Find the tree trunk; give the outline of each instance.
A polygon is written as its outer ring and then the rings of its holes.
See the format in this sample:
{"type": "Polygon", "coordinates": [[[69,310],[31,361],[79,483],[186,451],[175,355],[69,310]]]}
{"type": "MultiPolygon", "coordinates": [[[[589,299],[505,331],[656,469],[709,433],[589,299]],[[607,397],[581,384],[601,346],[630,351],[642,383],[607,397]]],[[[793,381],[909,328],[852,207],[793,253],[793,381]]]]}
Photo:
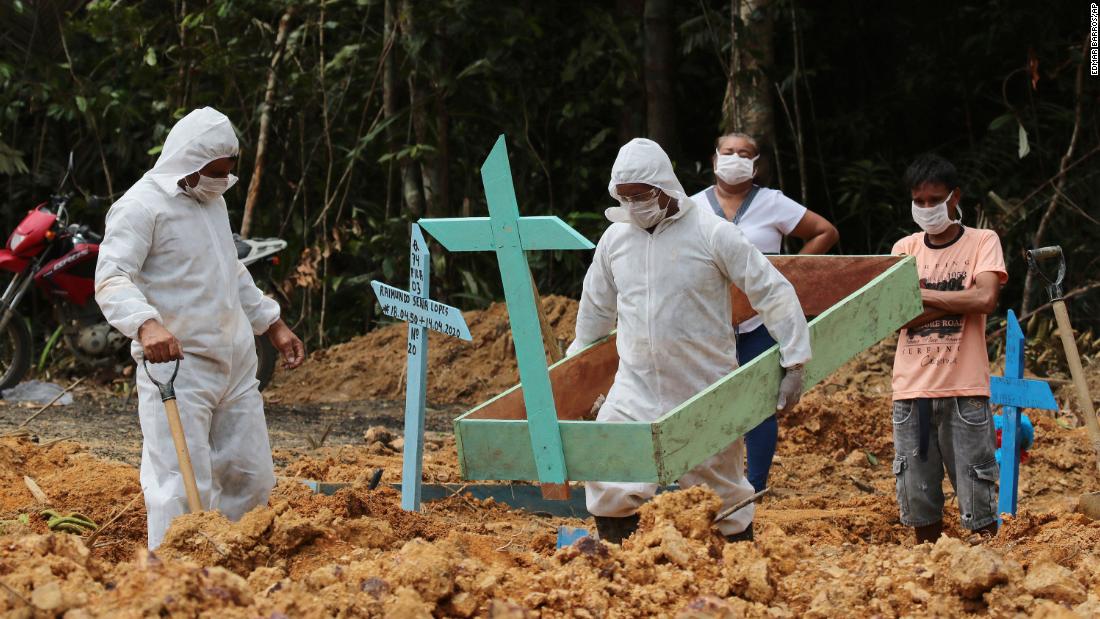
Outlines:
{"type": "Polygon", "coordinates": [[[800,180],[801,196],[803,205],[808,204],[808,180],[806,171],[805,152],[805,143],[798,87],[799,81],[802,77],[801,52],[801,35],[798,25],[796,8],[792,3],[791,10],[792,40],[793,44],[794,66],[791,83],[795,128],[794,140],[800,180]]]}
{"type": "MultiPolygon", "coordinates": [[[[450,158],[449,147],[449,115],[443,91],[439,90],[435,100],[436,137],[438,145],[435,159],[436,203],[435,216],[450,216],[450,191],[449,162],[450,158]]],[[[442,74],[447,75],[445,66],[442,74]]]]}
{"type": "Polygon", "coordinates": [[[666,152],[673,153],[677,150],[677,122],[673,89],[673,59],[674,53],[673,40],[672,5],[670,0],[646,0],[644,5],[645,45],[644,56],[645,62],[646,116],[646,134],[664,148],[666,152]]]}
{"type": "MultiPolygon", "coordinates": [[[[431,104],[430,97],[425,88],[428,77],[425,63],[418,57],[410,58],[413,67],[408,77],[408,83],[411,119],[416,144],[426,146],[432,144],[429,114],[431,104]]],[[[429,152],[422,152],[416,165],[423,190],[424,216],[429,217],[435,216],[439,212],[438,203],[438,172],[435,166],[437,157],[429,152]]],[[[413,5],[407,1],[402,16],[404,33],[412,40],[416,40],[420,24],[419,19],[415,14],[413,5]]]]}
{"type": "Polygon", "coordinates": [[[263,105],[261,109],[259,133],[256,149],[254,168],[249,183],[240,234],[244,238],[248,238],[250,234],[254,208],[258,199],[260,186],[263,175],[267,141],[269,133],[271,114],[275,96],[275,90],[277,78],[277,70],[283,54],[289,23],[294,13],[295,9],[292,4],[284,13],[279,22],[272,59],[269,68],[263,105]]]}
{"type": "MultiPolygon", "coordinates": [[[[383,111],[384,119],[387,123],[385,132],[387,149],[392,153],[396,148],[396,138],[393,126],[387,122],[396,114],[397,104],[397,85],[394,40],[397,34],[394,7],[395,0],[385,0],[384,7],[384,20],[382,50],[384,57],[382,85],[383,91],[383,111]],[[388,46],[391,53],[385,53],[388,46]]],[[[394,163],[392,159],[388,162],[385,204],[385,215],[388,220],[392,215],[392,207],[394,167],[394,163]]]]}
{"type": "Polygon", "coordinates": [[[187,103],[187,95],[190,72],[190,64],[187,58],[187,54],[186,29],[184,25],[184,20],[187,16],[187,4],[186,0],[181,0],[179,11],[177,18],[179,25],[178,31],[179,35],[179,43],[181,60],[178,71],[178,79],[179,95],[176,107],[182,109],[186,107],[187,103]]]}
{"type": "Polygon", "coordinates": [[[772,82],[768,77],[774,66],[774,22],[771,8],[772,0],[731,0],[731,34],[732,40],[730,70],[723,106],[723,132],[735,131],[750,134],[763,144],[773,144],[775,132],[772,82]]]}
{"type": "MultiPolygon", "coordinates": [[[[630,140],[644,133],[642,129],[645,105],[640,86],[635,77],[641,74],[640,68],[634,64],[630,73],[630,78],[622,85],[624,104],[619,107],[619,121],[617,130],[618,144],[624,144],[630,140]]],[[[631,24],[641,23],[644,17],[644,0],[617,0],[617,7],[618,17],[626,23],[631,24]]],[[[631,60],[636,62],[636,56],[631,55],[631,60]]],[[[631,43],[638,43],[637,39],[633,39],[631,43]]]]}
{"type": "MultiPolygon", "coordinates": [[[[432,141],[430,133],[431,124],[429,120],[429,97],[425,91],[419,71],[415,70],[408,78],[410,98],[410,111],[415,141],[418,145],[429,145],[432,141]]],[[[419,175],[423,191],[424,216],[433,218],[439,211],[437,170],[435,166],[437,158],[435,154],[427,152],[422,152],[419,157],[419,161],[415,163],[415,170],[419,175]]]]}
{"type": "Polygon", "coordinates": [[[739,114],[738,107],[738,101],[735,95],[736,89],[736,81],[741,65],[741,46],[739,35],[741,29],[738,27],[740,6],[740,0],[730,0],[730,60],[728,64],[727,82],[722,104],[722,114],[721,133],[725,134],[735,130],[738,125],[737,119],[739,114]]]}
{"type": "MultiPolygon", "coordinates": [[[[411,216],[415,219],[425,215],[425,200],[421,188],[419,168],[416,162],[403,158],[400,162],[404,201],[411,216]]],[[[400,0],[398,11],[399,28],[411,37],[414,28],[412,3],[408,0],[400,0]]],[[[412,89],[413,77],[409,76],[409,91],[410,103],[409,107],[410,121],[405,140],[406,145],[414,143],[417,139],[414,133],[418,128],[415,94],[412,89]]],[[[396,108],[390,111],[396,114],[396,108]]]]}

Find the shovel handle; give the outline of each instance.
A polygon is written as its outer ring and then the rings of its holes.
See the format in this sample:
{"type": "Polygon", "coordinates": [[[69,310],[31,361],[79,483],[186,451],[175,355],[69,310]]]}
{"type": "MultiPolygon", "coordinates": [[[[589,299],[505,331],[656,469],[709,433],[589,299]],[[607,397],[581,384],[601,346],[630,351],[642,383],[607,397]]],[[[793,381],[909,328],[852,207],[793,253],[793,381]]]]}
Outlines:
{"type": "Polygon", "coordinates": [[[178,374],[180,362],[176,359],[173,373],[166,383],[161,383],[154,378],[150,372],[147,360],[143,360],[144,368],[149,379],[160,391],[178,461],[190,512],[202,512],[203,508],[179,412],[174,389],[174,382],[178,374]]]}
{"type": "Polygon", "coordinates": [[[1062,257],[1062,250],[1060,246],[1049,246],[1027,250],[1027,257],[1037,262],[1062,257]]]}
{"type": "Polygon", "coordinates": [[[1064,301],[1059,299],[1053,302],[1053,309],[1057,321],[1059,334],[1065,351],[1067,362],[1076,391],[1080,407],[1084,416],[1089,439],[1096,454],[1098,470],[1100,472],[1100,427],[1095,412],[1091,396],[1081,362],[1067,310],[1064,301]]]}
{"type": "Polygon", "coordinates": [[[181,421],[176,400],[174,398],[164,401],[164,405],[182,475],[190,513],[203,511],[201,500],[181,421]]]}
{"type": "Polygon", "coordinates": [[[1062,248],[1056,245],[1026,250],[1025,257],[1030,269],[1047,282],[1048,292],[1052,300],[1062,299],[1062,284],[1067,270],[1062,248]],[[1054,259],[1058,260],[1057,274],[1052,278],[1040,268],[1039,263],[1054,259]]]}
{"type": "Polygon", "coordinates": [[[175,400],[174,382],[178,374],[180,363],[178,359],[175,362],[173,373],[166,383],[161,383],[154,378],[149,370],[149,365],[147,360],[143,358],[143,365],[148,378],[158,389],[161,395],[162,401],[175,400]]]}

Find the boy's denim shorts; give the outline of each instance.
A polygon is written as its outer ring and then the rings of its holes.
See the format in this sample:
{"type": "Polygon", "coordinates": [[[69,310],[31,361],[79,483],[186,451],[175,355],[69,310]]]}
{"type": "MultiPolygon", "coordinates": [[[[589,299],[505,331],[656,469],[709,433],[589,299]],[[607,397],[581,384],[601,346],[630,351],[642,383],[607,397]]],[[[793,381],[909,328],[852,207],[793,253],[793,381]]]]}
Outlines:
{"type": "Polygon", "coordinates": [[[945,468],[957,495],[962,525],[971,530],[982,528],[996,521],[999,469],[995,456],[995,431],[987,397],[960,396],[930,399],[932,415],[926,456],[923,460],[919,453],[920,436],[917,400],[899,400],[894,402],[892,415],[895,451],[893,466],[901,522],[908,526],[918,527],[930,525],[942,520],[944,500],[942,481],[945,468]]]}

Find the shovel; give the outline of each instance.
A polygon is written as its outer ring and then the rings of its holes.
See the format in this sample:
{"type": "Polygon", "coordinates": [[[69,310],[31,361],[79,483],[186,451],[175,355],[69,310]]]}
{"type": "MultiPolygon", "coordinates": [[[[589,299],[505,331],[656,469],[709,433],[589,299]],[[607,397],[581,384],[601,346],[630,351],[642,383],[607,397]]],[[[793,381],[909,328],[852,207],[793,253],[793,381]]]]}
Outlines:
{"type": "Polygon", "coordinates": [[[147,361],[143,360],[143,364],[147,375],[150,380],[159,390],[166,413],[182,476],[189,507],[191,513],[204,511],[198,489],[177,405],[174,384],[178,372],[180,361],[176,360],[173,372],[167,383],[162,383],[153,378],[149,370],[147,361]]]}
{"type": "MultiPolygon", "coordinates": [[[[1067,270],[1061,246],[1050,246],[1026,251],[1026,258],[1030,268],[1040,275],[1046,282],[1057,323],[1058,329],[1081,409],[1084,414],[1088,436],[1097,457],[1098,472],[1100,469],[1100,428],[1084,373],[1067,310],[1062,297],[1062,282],[1067,270]],[[1040,268],[1039,263],[1050,260],[1058,260],[1057,275],[1052,279],[1040,268]]],[[[1080,502],[1080,510],[1092,519],[1100,519],[1100,491],[1082,495],[1080,502]]]]}

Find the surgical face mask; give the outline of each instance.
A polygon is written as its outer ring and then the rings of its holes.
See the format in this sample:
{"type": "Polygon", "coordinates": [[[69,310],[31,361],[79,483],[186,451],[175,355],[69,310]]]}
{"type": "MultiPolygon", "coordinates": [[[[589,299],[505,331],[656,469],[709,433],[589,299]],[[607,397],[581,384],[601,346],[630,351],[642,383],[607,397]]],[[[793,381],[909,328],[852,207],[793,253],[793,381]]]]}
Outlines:
{"type": "Polygon", "coordinates": [[[914,201],[912,205],[912,218],[922,230],[929,234],[936,235],[945,231],[954,223],[961,223],[961,208],[955,207],[959,218],[955,220],[949,219],[948,210],[948,203],[953,191],[944,201],[932,207],[922,208],[914,201]]]}
{"type": "Polygon", "coordinates": [[[661,191],[655,187],[651,191],[629,197],[617,196],[620,205],[629,215],[631,221],[640,227],[646,229],[655,226],[663,220],[667,213],[667,206],[663,207],[660,204],[661,191]]]}
{"type": "Polygon", "coordinates": [[[753,178],[755,174],[754,165],[759,156],[751,158],[742,157],[736,153],[732,154],[725,154],[717,153],[714,172],[719,179],[728,184],[734,185],[749,180],[753,178]]]}
{"type": "Polygon", "coordinates": [[[667,211],[667,207],[660,206],[660,193],[658,193],[650,199],[637,202],[624,202],[623,206],[627,209],[635,223],[642,228],[647,229],[657,225],[665,218],[667,211]]]}
{"type": "Polygon", "coordinates": [[[230,188],[235,185],[238,179],[235,175],[230,174],[222,178],[210,177],[200,174],[197,184],[193,187],[189,186],[185,179],[184,184],[184,192],[191,196],[196,200],[202,203],[209,202],[221,196],[230,188]]]}

